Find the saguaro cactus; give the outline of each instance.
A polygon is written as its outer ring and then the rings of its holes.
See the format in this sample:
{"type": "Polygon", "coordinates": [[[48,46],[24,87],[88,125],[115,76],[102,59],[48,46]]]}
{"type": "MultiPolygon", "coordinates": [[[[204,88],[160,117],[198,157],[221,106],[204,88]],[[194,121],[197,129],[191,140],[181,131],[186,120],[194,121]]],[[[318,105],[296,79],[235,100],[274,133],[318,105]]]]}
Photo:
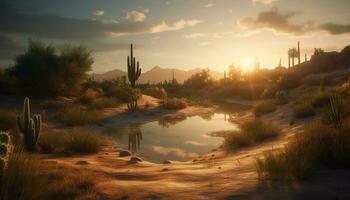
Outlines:
{"type": "Polygon", "coordinates": [[[23,132],[25,145],[28,151],[34,151],[39,137],[40,136],[41,126],[41,116],[40,114],[34,115],[31,118],[30,109],[29,98],[25,98],[24,103],[23,114],[22,118],[19,116],[17,116],[17,127],[22,134],[23,132]]]}
{"type": "Polygon", "coordinates": [[[10,137],[8,133],[9,132],[4,132],[0,131],[0,177],[2,176],[5,168],[7,164],[8,159],[10,151],[11,151],[10,141],[10,137]]]}
{"type": "Polygon", "coordinates": [[[130,56],[127,57],[127,62],[128,78],[130,82],[132,87],[135,87],[135,82],[137,81],[141,74],[141,68],[139,66],[139,61],[136,62],[136,60],[134,56],[133,55],[133,46],[131,43],[130,56]]]}

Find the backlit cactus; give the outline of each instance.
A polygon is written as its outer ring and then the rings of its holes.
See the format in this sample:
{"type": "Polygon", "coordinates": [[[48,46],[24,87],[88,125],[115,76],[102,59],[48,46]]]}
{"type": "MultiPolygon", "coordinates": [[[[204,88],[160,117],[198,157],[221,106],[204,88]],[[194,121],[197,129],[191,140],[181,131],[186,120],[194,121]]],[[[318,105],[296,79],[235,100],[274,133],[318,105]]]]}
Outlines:
{"type": "Polygon", "coordinates": [[[135,84],[139,77],[140,77],[141,73],[141,68],[139,66],[139,61],[136,62],[136,60],[134,56],[133,55],[133,46],[131,43],[130,56],[127,57],[127,62],[128,78],[130,82],[132,87],[135,87],[135,84]]]}
{"type": "Polygon", "coordinates": [[[23,115],[22,117],[18,116],[17,117],[17,127],[22,134],[23,132],[25,145],[28,151],[34,151],[36,147],[38,139],[40,135],[41,127],[41,116],[40,114],[34,115],[31,118],[30,109],[29,98],[25,98],[24,102],[23,115]]]}
{"type": "Polygon", "coordinates": [[[7,164],[8,159],[10,151],[11,151],[10,138],[8,132],[4,132],[0,131],[0,174],[2,175],[7,164]]]}

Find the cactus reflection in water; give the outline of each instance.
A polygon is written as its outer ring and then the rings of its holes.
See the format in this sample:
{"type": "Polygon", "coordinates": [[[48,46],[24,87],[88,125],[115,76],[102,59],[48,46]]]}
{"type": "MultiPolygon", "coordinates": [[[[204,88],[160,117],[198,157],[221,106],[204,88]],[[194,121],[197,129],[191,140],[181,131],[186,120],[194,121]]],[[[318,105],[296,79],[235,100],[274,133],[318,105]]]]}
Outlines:
{"type": "Polygon", "coordinates": [[[129,136],[128,147],[130,151],[137,152],[140,148],[142,137],[142,133],[139,127],[132,127],[134,128],[130,128],[129,136]]]}

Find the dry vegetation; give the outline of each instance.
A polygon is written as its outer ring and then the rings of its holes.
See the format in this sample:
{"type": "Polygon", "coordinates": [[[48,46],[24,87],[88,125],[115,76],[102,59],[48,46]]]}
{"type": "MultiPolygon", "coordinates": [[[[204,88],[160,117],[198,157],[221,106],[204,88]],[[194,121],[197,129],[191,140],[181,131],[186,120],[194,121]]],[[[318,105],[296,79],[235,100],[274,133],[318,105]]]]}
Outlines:
{"type": "Polygon", "coordinates": [[[102,111],[98,110],[88,110],[83,108],[79,106],[75,106],[73,107],[68,107],[61,110],[57,111],[56,115],[56,119],[57,119],[63,123],[68,126],[81,125],[92,124],[100,122],[104,119],[102,115],[102,111]]]}

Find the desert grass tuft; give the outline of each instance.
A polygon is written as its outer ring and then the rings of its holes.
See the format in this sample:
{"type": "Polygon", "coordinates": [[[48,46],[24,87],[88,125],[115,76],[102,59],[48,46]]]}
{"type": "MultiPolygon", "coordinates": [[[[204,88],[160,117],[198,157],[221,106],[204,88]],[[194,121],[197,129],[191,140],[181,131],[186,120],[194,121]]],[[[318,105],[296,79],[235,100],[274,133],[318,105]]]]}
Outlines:
{"type": "Polygon", "coordinates": [[[310,117],[315,115],[315,112],[312,103],[308,101],[303,101],[296,103],[293,107],[293,112],[295,117],[298,118],[305,118],[310,117]]]}
{"type": "Polygon", "coordinates": [[[265,100],[261,102],[254,107],[254,112],[255,116],[258,116],[266,114],[273,112],[277,109],[276,102],[275,100],[265,100]]]}
{"type": "Polygon", "coordinates": [[[261,119],[253,119],[244,122],[240,125],[240,129],[236,131],[228,131],[213,133],[216,135],[220,135],[224,136],[225,140],[224,143],[224,147],[229,150],[234,150],[239,148],[251,146],[258,143],[277,136],[280,134],[280,130],[275,126],[272,124],[261,119]]]}
{"type": "Polygon", "coordinates": [[[174,109],[174,110],[178,109],[182,109],[187,107],[188,105],[186,101],[186,99],[180,98],[182,99],[178,98],[167,98],[162,100],[161,104],[164,109],[174,109]]]}
{"type": "Polygon", "coordinates": [[[87,110],[83,108],[78,106],[73,106],[75,107],[70,107],[60,110],[56,113],[56,118],[66,125],[70,126],[92,124],[100,122],[104,119],[102,115],[102,111],[96,110],[87,110]]]}

